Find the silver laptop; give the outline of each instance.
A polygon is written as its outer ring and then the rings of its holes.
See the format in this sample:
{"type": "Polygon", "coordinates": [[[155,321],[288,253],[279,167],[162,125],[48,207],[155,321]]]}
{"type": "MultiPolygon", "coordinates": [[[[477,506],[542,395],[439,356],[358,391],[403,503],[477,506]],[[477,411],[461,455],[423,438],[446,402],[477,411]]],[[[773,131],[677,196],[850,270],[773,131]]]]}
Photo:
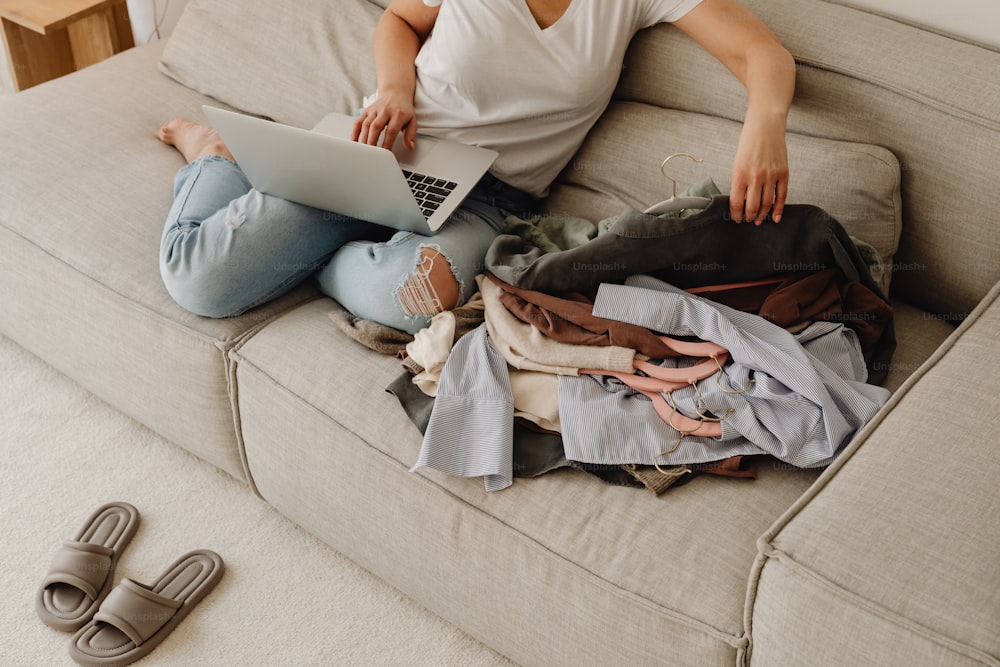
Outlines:
{"type": "Polygon", "coordinates": [[[495,151],[465,144],[418,135],[415,148],[412,152],[404,146],[400,135],[392,151],[350,140],[354,118],[343,114],[329,113],[312,131],[206,105],[204,111],[255,189],[261,192],[343,215],[395,228],[429,235],[437,232],[497,158],[495,151]]]}

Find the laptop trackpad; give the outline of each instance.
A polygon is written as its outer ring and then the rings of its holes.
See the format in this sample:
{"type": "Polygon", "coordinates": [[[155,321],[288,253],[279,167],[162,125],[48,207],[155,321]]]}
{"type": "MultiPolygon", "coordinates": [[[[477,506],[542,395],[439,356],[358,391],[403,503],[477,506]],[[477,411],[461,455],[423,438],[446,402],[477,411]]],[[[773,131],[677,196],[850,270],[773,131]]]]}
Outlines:
{"type": "Polygon", "coordinates": [[[428,155],[434,150],[438,143],[436,139],[430,137],[418,136],[415,142],[415,149],[411,150],[405,146],[402,135],[396,138],[392,151],[401,167],[412,170],[417,168],[420,163],[427,159],[428,155]]]}

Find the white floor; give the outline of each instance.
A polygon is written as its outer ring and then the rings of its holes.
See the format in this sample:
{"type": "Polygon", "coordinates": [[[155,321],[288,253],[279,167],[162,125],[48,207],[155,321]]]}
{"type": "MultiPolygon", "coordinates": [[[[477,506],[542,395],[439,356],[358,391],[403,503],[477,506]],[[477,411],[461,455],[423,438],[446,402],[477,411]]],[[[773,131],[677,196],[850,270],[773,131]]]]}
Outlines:
{"type": "Polygon", "coordinates": [[[247,487],[125,417],[6,338],[0,337],[0,529],[3,533],[0,584],[7,600],[0,605],[0,664],[4,667],[75,665],[66,650],[69,636],[46,627],[34,613],[34,596],[56,547],[74,532],[93,508],[110,500],[126,500],[138,508],[143,519],[137,534],[125,551],[116,575],[149,582],[179,554],[194,548],[212,548],[225,558],[227,571],[221,583],[141,665],[310,667],[359,665],[456,666],[511,666],[510,662],[416,604],[292,524],[248,491],[247,487]]]}

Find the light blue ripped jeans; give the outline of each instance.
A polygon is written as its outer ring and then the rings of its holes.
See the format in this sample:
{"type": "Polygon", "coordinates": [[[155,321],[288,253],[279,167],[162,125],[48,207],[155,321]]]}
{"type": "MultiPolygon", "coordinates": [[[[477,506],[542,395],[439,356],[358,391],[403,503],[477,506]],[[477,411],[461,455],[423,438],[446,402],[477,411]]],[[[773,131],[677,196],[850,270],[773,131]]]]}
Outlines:
{"type": "Polygon", "coordinates": [[[535,199],[487,174],[439,233],[431,237],[391,229],[265,195],[252,188],[239,166],[222,156],[207,156],[184,166],[175,178],[173,203],[165,224],[160,249],[160,272],[167,290],[179,305],[199,315],[216,318],[235,316],[280,296],[312,276],[321,290],[357,316],[413,333],[428,325],[431,315],[410,313],[400,302],[400,289],[419,267],[423,247],[435,248],[446,258],[459,285],[459,303],[463,303],[476,291],[475,275],[482,272],[485,254],[509,214],[530,210],[535,199]]]}

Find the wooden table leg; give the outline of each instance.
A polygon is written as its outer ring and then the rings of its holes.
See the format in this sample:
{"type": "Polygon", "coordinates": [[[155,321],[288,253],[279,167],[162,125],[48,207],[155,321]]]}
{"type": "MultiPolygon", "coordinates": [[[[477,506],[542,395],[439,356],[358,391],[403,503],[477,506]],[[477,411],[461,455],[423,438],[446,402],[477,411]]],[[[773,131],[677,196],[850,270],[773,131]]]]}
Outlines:
{"type": "Polygon", "coordinates": [[[66,28],[71,46],[76,69],[81,69],[110,57],[118,51],[117,45],[118,33],[113,28],[110,12],[105,11],[86,16],[70,24],[66,28]]]}
{"type": "Polygon", "coordinates": [[[86,16],[67,26],[68,33],[76,68],[81,69],[87,66],[101,61],[134,45],[126,4],[124,2],[103,11],[86,16]]]}
{"type": "Polygon", "coordinates": [[[111,14],[113,18],[113,22],[118,34],[118,52],[133,48],[135,45],[132,26],[126,1],[122,1],[110,9],[111,14]]]}

